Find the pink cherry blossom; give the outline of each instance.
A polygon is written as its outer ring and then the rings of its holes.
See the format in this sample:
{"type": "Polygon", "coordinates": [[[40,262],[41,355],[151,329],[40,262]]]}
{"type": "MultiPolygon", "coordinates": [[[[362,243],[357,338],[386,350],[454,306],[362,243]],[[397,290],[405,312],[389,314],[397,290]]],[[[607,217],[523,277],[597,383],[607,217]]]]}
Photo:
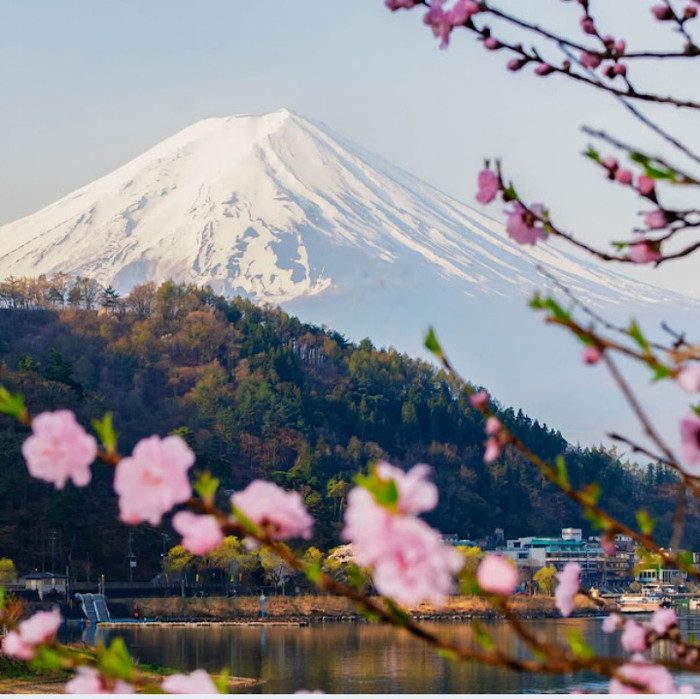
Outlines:
{"type": "MultiPolygon", "coordinates": [[[[519,202],[515,202],[511,210],[507,212],[508,216],[506,224],[506,229],[510,238],[523,245],[534,245],[539,240],[546,238],[544,231],[539,227],[537,221],[519,202]]],[[[537,216],[543,216],[543,207],[539,204],[533,204],[530,208],[533,213],[537,216]]]]}
{"type": "Polygon", "coordinates": [[[651,229],[659,229],[663,228],[667,225],[668,221],[666,214],[663,210],[659,209],[645,214],[644,221],[646,226],[651,229]]]}
{"type": "Polygon", "coordinates": [[[574,608],[574,599],[580,588],[580,580],[581,566],[576,563],[567,563],[564,567],[562,571],[557,573],[558,585],[555,592],[555,603],[562,616],[567,617],[571,614],[574,608]]]}
{"type": "Polygon", "coordinates": [[[488,464],[488,463],[492,463],[498,459],[501,453],[501,448],[500,444],[497,439],[492,437],[488,439],[485,443],[484,462],[488,464]]]}
{"type": "Polygon", "coordinates": [[[487,392],[482,390],[469,396],[469,401],[472,407],[478,409],[482,409],[487,407],[489,402],[489,396],[487,392]]]}
{"type": "Polygon", "coordinates": [[[216,518],[210,515],[197,515],[187,511],[182,511],[175,514],[172,520],[173,528],[183,536],[182,546],[195,555],[201,556],[217,548],[223,542],[223,534],[216,518]]]}
{"type": "Polygon", "coordinates": [[[286,539],[300,537],[307,539],[312,536],[313,519],[308,512],[299,493],[286,491],[273,483],[261,480],[254,480],[242,491],[235,493],[231,498],[231,503],[257,525],[267,528],[272,536],[277,539],[286,539]]]}
{"type": "Polygon", "coordinates": [[[35,646],[50,641],[55,637],[63,619],[57,606],[50,611],[38,611],[29,618],[19,623],[18,630],[21,638],[25,643],[35,646]]]}
{"type": "Polygon", "coordinates": [[[57,489],[62,489],[70,478],[76,486],[83,487],[91,481],[90,465],[95,460],[97,453],[97,443],[94,437],[88,434],[77,422],[73,413],[67,409],[54,412],[45,412],[38,415],[32,420],[32,435],[27,438],[22,447],[22,453],[27,463],[29,473],[34,477],[53,483],[57,489]]]}
{"type": "Polygon", "coordinates": [[[692,413],[680,421],[681,446],[681,455],[686,464],[690,466],[700,466],[700,416],[694,413],[692,413]]]}
{"type": "Polygon", "coordinates": [[[587,346],[583,351],[582,356],[582,360],[585,364],[592,365],[596,364],[600,359],[602,357],[602,353],[598,347],[592,346],[587,346]]]}
{"type": "Polygon", "coordinates": [[[660,636],[664,636],[673,625],[677,624],[678,620],[676,613],[672,608],[659,608],[654,612],[648,625],[660,636]]]}
{"type": "Polygon", "coordinates": [[[476,576],[478,584],[484,591],[499,595],[506,596],[513,594],[519,583],[519,574],[515,566],[510,560],[498,555],[492,554],[487,554],[479,565],[476,576]]]}
{"type": "Polygon", "coordinates": [[[4,638],[2,644],[2,653],[23,660],[28,660],[34,657],[36,647],[42,644],[50,642],[54,639],[62,622],[62,618],[58,607],[48,611],[39,611],[27,619],[19,623],[17,630],[9,632],[4,638]]]}
{"type": "Polygon", "coordinates": [[[11,631],[3,637],[1,648],[2,653],[10,657],[25,661],[32,659],[35,654],[35,650],[33,646],[23,641],[20,635],[17,631],[11,631]]]}
{"type": "Polygon", "coordinates": [[[472,16],[480,11],[479,4],[474,0],[457,0],[453,6],[452,10],[448,14],[449,19],[453,26],[457,26],[465,24],[472,16]]]}
{"type": "Polygon", "coordinates": [[[440,39],[440,47],[445,49],[448,45],[450,36],[453,26],[449,12],[442,8],[443,0],[438,0],[438,2],[433,2],[426,13],[423,18],[423,22],[430,27],[435,37],[440,39]]]}
{"type": "Polygon", "coordinates": [[[619,169],[616,174],[615,177],[618,182],[622,184],[627,185],[631,184],[633,180],[633,173],[628,169],[619,169]]]}
{"type": "Polygon", "coordinates": [[[434,483],[426,480],[431,468],[425,464],[418,464],[406,472],[386,462],[380,462],[375,469],[377,474],[383,481],[393,480],[397,488],[398,494],[398,513],[416,515],[434,509],[438,501],[438,490],[434,483]]]}
{"type": "Polygon", "coordinates": [[[647,628],[633,620],[626,620],[620,640],[623,648],[626,652],[633,653],[643,653],[647,647],[646,639],[647,635],[647,628]]]}
{"type": "Polygon", "coordinates": [[[163,515],[176,505],[185,502],[191,497],[192,491],[187,472],[194,463],[196,457],[180,436],[169,436],[163,439],[156,435],[138,442],[131,457],[123,458],[116,467],[114,487],[119,497],[120,518],[127,524],[138,524],[142,522],[148,522],[154,526],[159,524],[163,515]]]}
{"type": "Polygon", "coordinates": [[[115,680],[110,684],[95,668],[84,666],[78,667],[74,676],[65,686],[65,693],[70,694],[82,694],[86,695],[95,694],[129,694],[134,693],[134,688],[129,684],[121,680],[115,680]]]}
{"type": "Polygon", "coordinates": [[[206,671],[200,669],[194,671],[189,674],[174,674],[169,676],[164,679],[161,686],[166,693],[181,694],[217,694],[218,690],[210,676],[206,671]]]}
{"type": "Polygon", "coordinates": [[[453,547],[444,544],[439,533],[414,516],[391,512],[377,503],[371,494],[365,488],[357,487],[350,491],[345,516],[345,526],[341,534],[343,539],[353,543],[355,560],[358,565],[372,568],[375,587],[380,594],[386,595],[409,607],[427,599],[440,605],[453,588],[452,576],[464,566],[461,557],[453,547]]]}
{"type": "Polygon", "coordinates": [[[487,204],[494,200],[500,189],[500,182],[497,174],[491,170],[485,169],[478,174],[478,191],[476,195],[476,200],[483,204],[487,204]]]}
{"type": "Polygon", "coordinates": [[[585,68],[595,69],[601,64],[602,60],[601,55],[591,52],[585,51],[581,53],[579,60],[582,66],[585,68]]]}
{"type": "Polygon", "coordinates": [[[621,615],[617,613],[613,613],[606,617],[603,621],[602,625],[602,629],[604,633],[612,633],[616,631],[622,623],[623,619],[621,615]]]}
{"type": "MultiPolygon", "coordinates": [[[[662,666],[640,660],[636,660],[619,666],[618,673],[621,677],[645,687],[647,692],[662,694],[674,694],[679,693],[668,670],[662,666]]],[[[640,690],[623,682],[622,679],[614,678],[610,680],[609,690],[610,694],[639,694],[640,690]]]]}
{"type": "Polygon", "coordinates": [[[650,194],[654,191],[655,185],[654,180],[650,177],[646,175],[640,175],[638,179],[638,189],[641,194],[646,196],[650,194]]]}
{"type": "Polygon", "coordinates": [[[494,416],[490,416],[486,421],[485,427],[485,431],[487,435],[491,436],[495,436],[502,430],[503,426],[501,422],[498,418],[494,416]]]}
{"type": "Polygon", "coordinates": [[[629,246],[628,255],[630,260],[638,264],[644,264],[659,261],[662,256],[657,244],[653,244],[646,240],[642,240],[629,246]]]}
{"type": "Polygon", "coordinates": [[[376,534],[385,539],[382,557],[374,563],[373,582],[379,593],[392,598],[407,607],[413,607],[424,601],[439,605],[443,604],[448,594],[453,591],[453,575],[460,571],[464,563],[458,551],[443,542],[439,533],[417,517],[399,516],[389,517],[389,527],[376,534]]]}
{"type": "Polygon", "coordinates": [[[686,391],[690,393],[700,392],[700,363],[690,363],[681,367],[675,378],[677,383],[686,391]]]}

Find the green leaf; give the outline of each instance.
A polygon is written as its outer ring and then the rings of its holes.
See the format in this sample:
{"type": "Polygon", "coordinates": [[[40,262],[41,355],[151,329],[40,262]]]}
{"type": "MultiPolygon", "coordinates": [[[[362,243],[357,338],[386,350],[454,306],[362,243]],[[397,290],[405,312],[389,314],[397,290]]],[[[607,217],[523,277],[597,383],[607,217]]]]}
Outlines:
{"type": "Polygon", "coordinates": [[[368,490],[378,504],[392,511],[397,510],[399,495],[397,485],[393,479],[385,480],[381,479],[374,470],[368,475],[358,474],[355,479],[356,484],[368,490]]]}
{"type": "Polygon", "coordinates": [[[590,659],[595,657],[595,652],[586,642],[578,629],[569,629],[566,634],[568,645],[576,656],[583,659],[590,659]]]}
{"type": "Polygon", "coordinates": [[[495,648],[495,644],[489,633],[488,633],[483,625],[476,620],[472,625],[474,632],[476,642],[486,651],[490,651],[495,648]]]}
{"type": "Polygon", "coordinates": [[[677,554],[677,558],[680,563],[687,568],[694,568],[694,557],[692,552],[688,551],[679,551],[677,554]]]}
{"type": "Polygon", "coordinates": [[[641,531],[645,535],[651,535],[654,529],[656,521],[649,515],[648,511],[644,509],[639,509],[635,514],[636,520],[641,531]]]}
{"type": "Polygon", "coordinates": [[[308,565],[305,570],[305,575],[307,579],[311,582],[315,584],[320,580],[323,574],[321,563],[319,560],[308,565]]]}
{"type": "Polygon", "coordinates": [[[60,670],[62,667],[61,658],[57,651],[50,647],[45,645],[41,645],[36,648],[36,654],[29,664],[32,669],[40,671],[53,671],[60,670]]]}
{"type": "Polygon", "coordinates": [[[562,455],[558,455],[555,461],[557,474],[557,478],[559,485],[567,489],[571,488],[565,459],[562,455]]]}
{"type": "Polygon", "coordinates": [[[102,419],[96,419],[91,422],[103,446],[108,453],[112,453],[116,451],[118,435],[114,429],[112,413],[109,412],[104,415],[102,419]]]}
{"type": "Polygon", "coordinates": [[[584,153],[584,156],[591,159],[596,162],[600,162],[600,153],[591,145],[589,145],[584,153]]]}
{"type": "Polygon", "coordinates": [[[518,200],[518,195],[512,182],[511,182],[506,186],[504,187],[502,196],[504,201],[506,202],[518,200]]]}
{"type": "Polygon", "coordinates": [[[443,351],[435,333],[434,329],[430,327],[424,341],[425,348],[433,354],[439,357],[443,356],[443,351]]]}
{"type": "Polygon", "coordinates": [[[5,387],[0,386],[0,413],[5,414],[18,420],[23,421],[27,419],[27,413],[23,395],[10,393],[5,387]]]}
{"type": "Polygon", "coordinates": [[[134,663],[130,656],[123,638],[117,637],[112,640],[109,647],[99,653],[98,664],[100,671],[107,677],[127,680],[131,679],[134,669],[134,663]]]}
{"type": "Polygon", "coordinates": [[[220,483],[219,479],[212,476],[212,474],[208,471],[199,473],[194,486],[195,490],[202,500],[208,503],[212,503],[214,499],[220,483]]]}
{"type": "Polygon", "coordinates": [[[700,416],[700,404],[696,404],[698,405],[692,405],[690,406],[693,411],[696,415],[700,416]]]}
{"type": "Polygon", "coordinates": [[[217,689],[219,693],[224,694],[229,694],[229,682],[230,674],[228,668],[224,668],[216,675],[212,676],[212,680],[217,689]]]}
{"type": "Polygon", "coordinates": [[[673,371],[667,367],[662,365],[658,365],[654,367],[652,381],[659,381],[664,379],[673,377],[674,375],[673,371]]]}
{"type": "Polygon", "coordinates": [[[1,584],[0,586],[0,611],[4,610],[5,606],[6,598],[6,594],[5,589],[1,584]]]}
{"type": "Polygon", "coordinates": [[[439,657],[444,658],[451,661],[456,661],[459,657],[456,651],[446,648],[438,648],[436,652],[439,657]]]}
{"type": "Polygon", "coordinates": [[[591,483],[578,493],[585,503],[590,506],[597,505],[602,490],[599,484],[595,483],[591,483]]]}
{"type": "Polygon", "coordinates": [[[366,577],[362,569],[356,563],[352,562],[347,565],[346,573],[348,584],[352,587],[359,589],[363,588],[366,581],[366,577]]]}
{"type": "Polygon", "coordinates": [[[649,354],[651,352],[649,344],[635,320],[632,320],[629,328],[628,333],[633,340],[638,344],[645,354],[649,354]]]}

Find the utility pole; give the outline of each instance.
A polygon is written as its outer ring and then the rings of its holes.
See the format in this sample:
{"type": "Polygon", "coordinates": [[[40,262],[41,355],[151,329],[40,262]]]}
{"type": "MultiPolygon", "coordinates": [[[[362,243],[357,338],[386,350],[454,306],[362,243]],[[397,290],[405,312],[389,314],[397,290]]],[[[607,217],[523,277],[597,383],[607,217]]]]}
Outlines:
{"type": "Polygon", "coordinates": [[[53,573],[55,572],[55,548],[57,533],[55,529],[51,529],[49,536],[50,549],[51,567],[50,572],[53,573]]]}
{"type": "Polygon", "coordinates": [[[129,571],[129,582],[133,582],[133,571],[136,566],[136,556],[133,550],[133,534],[131,531],[128,536],[128,550],[127,555],[129,571]]]}

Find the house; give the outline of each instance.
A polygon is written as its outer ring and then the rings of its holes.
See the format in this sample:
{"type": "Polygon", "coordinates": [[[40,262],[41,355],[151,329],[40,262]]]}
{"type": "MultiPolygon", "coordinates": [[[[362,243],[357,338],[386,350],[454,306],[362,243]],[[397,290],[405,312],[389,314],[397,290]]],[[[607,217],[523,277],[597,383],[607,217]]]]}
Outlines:
{"type": "Polygon", "coordinates": [[[39,598],[43,600],[45,596],[61,596],[66,597],[67,593],[67,576],[49,572],[34,572],[20,577],[19,582],[24,584],[24,589],[37,591],[39,598]]]}

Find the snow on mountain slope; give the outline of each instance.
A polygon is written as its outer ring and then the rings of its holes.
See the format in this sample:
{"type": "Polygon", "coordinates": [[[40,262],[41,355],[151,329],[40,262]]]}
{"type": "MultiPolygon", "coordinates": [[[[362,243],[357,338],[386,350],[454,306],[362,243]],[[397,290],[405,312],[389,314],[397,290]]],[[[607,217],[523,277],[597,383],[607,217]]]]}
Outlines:
{"type": "MultiPolygon", "coordinates": [[[[697,313],[698,303],[669,292],[635,282],[595,264],[580,261],[547,244],[528,250],[509,241],[499,224],[320,126],[285,109],[265,115],[206,119],[180,131],[122,167],[29,216],[0,227],[0,276],[64,272],[91,276],[124,292],[138,282],[169,279],[210,285],[223,294],[244,294],[255,300],[278,303],[307,320],[325,323],[357,338],[365,336],[418,353],[422,331],[431,322],[443,330],[468,377],[491,386],[504,401],[521,406],[581,439],[596,439],[599,417],[584,416],[561,397],[562,381],[537,372],[540,358],[551,373],[553,353],[572,349],[556,331],[539,328],[523,301],[533,289],[544,284],[534,265],[541,262],[591,305],[659,319],[668,307],[697,313]]],[[[622,406],[606,402],[605,409],[619,411],[622,406]]],[[[588,376],[577,388],[591,388],[588,376]]]]}

